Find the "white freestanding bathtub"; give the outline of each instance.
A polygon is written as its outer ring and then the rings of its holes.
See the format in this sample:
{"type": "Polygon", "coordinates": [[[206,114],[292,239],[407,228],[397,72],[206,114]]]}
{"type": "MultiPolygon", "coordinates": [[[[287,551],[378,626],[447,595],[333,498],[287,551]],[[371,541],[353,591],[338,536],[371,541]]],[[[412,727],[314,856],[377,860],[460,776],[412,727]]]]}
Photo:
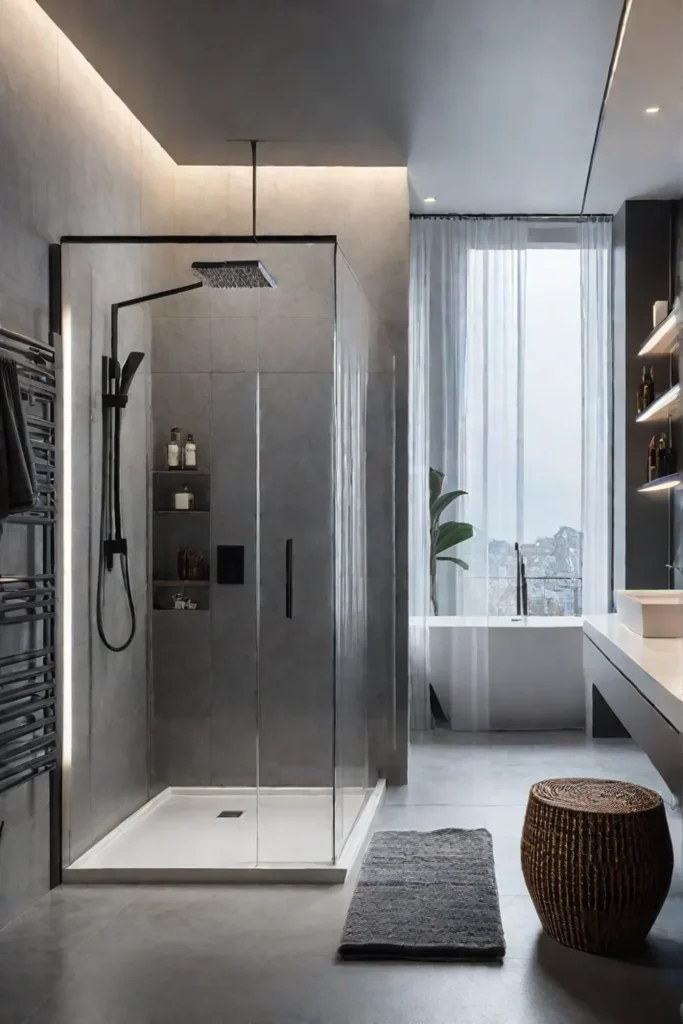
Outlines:
{"type": "Polygon", "coordinates": [[[586,706],[582,659],[582,619],[578,617],[469,617],[432,616],[425,621],[428,634],[428,678],[454,730],[473,731],[508,730],[584,729],[586,720],[586,706]]]}

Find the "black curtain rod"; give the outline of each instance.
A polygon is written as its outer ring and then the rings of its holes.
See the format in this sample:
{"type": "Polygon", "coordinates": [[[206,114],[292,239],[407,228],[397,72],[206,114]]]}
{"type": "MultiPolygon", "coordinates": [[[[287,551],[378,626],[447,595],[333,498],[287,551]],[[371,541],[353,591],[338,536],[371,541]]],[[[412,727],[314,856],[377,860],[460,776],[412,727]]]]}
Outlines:
{"type": "Polygon", "coordinates": [[[73,243],[86,244],[133,244],[156,243],[191,244],[216,243],[236,243],[253,244],[254,242],[286,244],[333,244],[337,242],[337,235],[259,235],[255,238],[251,235],[183,235],[170,234],[166,235],[63,235],[59,241],[63,244],[73,243]]]}
{"type": "Polygon", "coordinates": [[[454,213],[432,214],[418,214],[410,213],[410,220],[494,220],[541,221],[584,222],[603,219],[612,220],[614,215],[608,214],[555,214],[551,215],[547,214],[462,214],[454,213]]]}

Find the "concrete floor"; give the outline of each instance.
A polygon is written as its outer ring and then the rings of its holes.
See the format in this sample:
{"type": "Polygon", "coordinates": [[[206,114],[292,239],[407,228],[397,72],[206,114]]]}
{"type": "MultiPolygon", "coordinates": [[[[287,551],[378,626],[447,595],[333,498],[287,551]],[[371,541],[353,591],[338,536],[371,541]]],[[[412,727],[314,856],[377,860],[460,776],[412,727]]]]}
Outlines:
{"type": "Polygon", "coordinates": [[[279,1024],[668,1024],[680,1021],[679,1006],[683,999],[683,889],[680,865],[681,823],[672,811],[671,822],[677,854],[677,873],[669,900],[642,955],[629,963],[591,957],[560,947],[542,935],[519,869],[519,838],[528,786],[539,778],[566,775],[617,776],[661,788],[647,760],[631,744],[613,740],[592,743],[575,734],[494,735],[480,739],[444,732],[417,740],[412,750],[410,786],[390,792],[379,819],[379,828],[487,827],[492,831],[508,954],[503,966],[385,963],[335,963],[335,952],[352,888],[270,887],[71,887],[55,891],[0,933],[0,1020],[5,1024],[279,1024]]]}

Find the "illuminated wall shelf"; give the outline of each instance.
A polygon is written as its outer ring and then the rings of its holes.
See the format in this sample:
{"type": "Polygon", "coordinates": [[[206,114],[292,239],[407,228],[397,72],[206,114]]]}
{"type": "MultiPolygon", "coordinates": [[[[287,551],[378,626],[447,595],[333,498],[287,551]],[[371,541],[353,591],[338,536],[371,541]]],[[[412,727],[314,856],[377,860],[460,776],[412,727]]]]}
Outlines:
{"type": "Polygon", "coordinates": [[[676,303],[668,316],[655,327],[646,340],[639,351],[638,356],[671,354],[676,348],[680,340],[680,336],[683,329],[683,313],[678,303],[676,303]]]}
{"type": "Polygon", "coordinates": [[[657,479],[638,488],[640,493],[662,493],[671,490],[681,485],[681,478],[679,474],[675,473],[657,479]]]}
{"type": "Polygon", "coordinates": [[[636,423],[650,422],[654,423],[668,420],[670,418],[678,418],[680,414],[680,384],[678,383],[661,395],[640,414],[636,419],[636,423]]]}

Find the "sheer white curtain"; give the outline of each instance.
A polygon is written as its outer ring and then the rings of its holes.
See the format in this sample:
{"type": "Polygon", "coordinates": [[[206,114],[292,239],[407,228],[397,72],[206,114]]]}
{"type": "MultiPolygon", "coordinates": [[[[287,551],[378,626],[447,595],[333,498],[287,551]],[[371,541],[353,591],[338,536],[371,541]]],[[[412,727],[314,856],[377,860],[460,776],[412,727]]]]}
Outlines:
{"type": "Polygon", "coordinates": [[[592,218],[579,223],[578,236],[581,264],[581,328],[583,396],[582,406],[583,448],[582,474],[583,586],[582,614],[601,614],[611,610],[612,490],[611,466],[612,370],[612,221],[607,218],[592,218]]]}
{"type": "Polygon", "coordinates": [[[525,288],[527,240],[527,223],[517,219],[461,219],[414,221],[427,269],[422,279],[428,281],[429,457],[431,465],[445,473],[445,489],[468,491],[449,510],[448,516],[475,525],[474,539],[458,547],[457,554],[470,565],[466,572],[447,562],[438,566],[437,587],[440,614],[488,614],[489,573],[489,542],[501,537],[523,537],[523,420],[525,288]]]}
{"type": "Polygon", "coordinates": [[[409,386],[409,626],[410,714],[411,729],[422,730],[429,728],[431,722],[428,693],[428,620],[430,613],[428,484],[429,464],[429,364],[431,288],[434,279],[428,233],[421,230],[422,222],[414,222],[411,243],[409,386]]]}
{"type": "MultiPolygon", "coordinates": [[[[534,409],[524,391],[530,380],[536,392],[547,391],[534,357],[527,358],[527,270],[533,222],[512,218],[437,218],[412,221],[410,432],[411,486],[410,580],[412,701],[414,729],[429,726],[429,592],[427,478],[429,465],[445,473],[445,489],[468,491],[449,508],[446,517],[474,524],[474,538],[457,548],[457,555],[470,565],[466,571],[450,563],[439,564],[437,589],[440,615],[469,616],[474,630],[466,647],[458,651],[460,693],[450,695],[475,728],[486,729],[488,720],[486,617],[514,601],[514,560],[509,554],[515,539],[542,550],[536,539],[552,535],[541,527],[537,449],[545,444],[548,460],[564,457],[553,448],[553,422],[544,433],[525,429],[525,410],[534,409]],[[525,482],[525,469],[535,477],[525,482]]],[[[582,447],[581,482],[576,464],[576,520],[579,516],[578,492],[580,488],[582,522],[556,523],[583,533],[584,611],[606,611],[610,602],[611,316],[610,304],[611,220],[595,218],[568,227],[574,238],[573,275],[578,303],[580,262],[580,340],[576,309],[575,405],[579,403],[579,340],[581,344],[581,428],[576,410],[576,448],[582,447]]],[[[553,330],[553,318],[566,316],[567,310],[553,308],[548,321],[548,346],[555,342],[553,373],[562,374],[563,353],[553,330]]],[[[562,386],[558,387],[557,414],[562,417],[562,386]]]]}
{"type": "MultiPolygon", "coordinates": [[[[526,223],[510,219],[460,219],[413,221],[411,273],[410,494],[411,725],[418,730],[430,726],[428,691],[430,594],[429,571],[428,471],[431,466],[445,474],[444,489],[469,492],[452,506],[447,517],[475,524],[475,537],[456,552],[470,564],[467,573],[451,563],[440,563],[436,582],[440,614],[487,615],[489,538],[503,535],[501,523],[511,515],[521,530],[523,489],[520,484],[523,419],[522,412],[526,223]]],[[[488,713],[485,635],[476,633],[472,644],[458,653],[463,662],[461,703],[467,704],[467,717],[485,729],[488,713]]]]}

